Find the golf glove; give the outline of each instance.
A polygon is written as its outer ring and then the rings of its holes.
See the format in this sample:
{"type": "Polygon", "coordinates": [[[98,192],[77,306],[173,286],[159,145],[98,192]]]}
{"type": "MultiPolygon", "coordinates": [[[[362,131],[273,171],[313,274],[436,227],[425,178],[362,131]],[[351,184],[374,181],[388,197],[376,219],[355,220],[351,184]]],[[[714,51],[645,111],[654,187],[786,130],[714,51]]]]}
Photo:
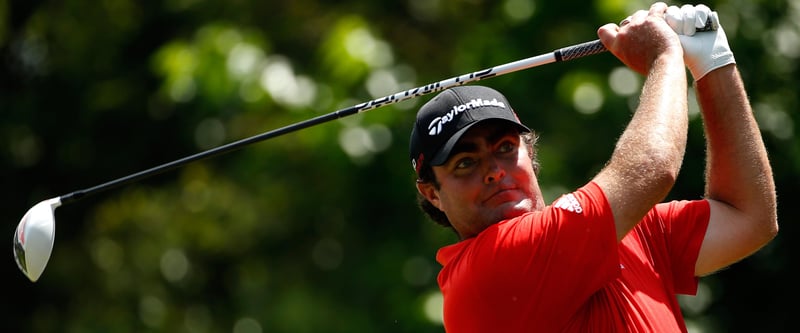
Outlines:
{"type": "Polygon", "coordinates": [[[685,5],[681,7],[673,6],[668,7],[665,17],[666,21],[679,36],[684,52],[684,61],[695,81],[699,80],[712,70],[735,62],[734,56],[729,46],[726,35],[719,21],[718,14],[705,5],[685,5]],[[710,19],[712,30],[708,31],[698,31],[705,27],[706,23],[710,19]]]}

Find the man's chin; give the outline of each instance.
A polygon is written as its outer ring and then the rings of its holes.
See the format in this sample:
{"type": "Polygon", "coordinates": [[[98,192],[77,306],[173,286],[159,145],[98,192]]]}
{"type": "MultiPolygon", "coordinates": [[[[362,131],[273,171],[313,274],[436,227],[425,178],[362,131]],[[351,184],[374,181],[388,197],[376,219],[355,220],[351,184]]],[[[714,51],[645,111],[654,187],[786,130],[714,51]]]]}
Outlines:
{"type": "Polygon", "coordinates": [[[531,200],[526,199],[520,202],[512,203],[506,203],[507,207],[503,207],[502,214],[504,219],[508,219],[516,217],[529,212],[533,211],[533,205],[531,200]]]}

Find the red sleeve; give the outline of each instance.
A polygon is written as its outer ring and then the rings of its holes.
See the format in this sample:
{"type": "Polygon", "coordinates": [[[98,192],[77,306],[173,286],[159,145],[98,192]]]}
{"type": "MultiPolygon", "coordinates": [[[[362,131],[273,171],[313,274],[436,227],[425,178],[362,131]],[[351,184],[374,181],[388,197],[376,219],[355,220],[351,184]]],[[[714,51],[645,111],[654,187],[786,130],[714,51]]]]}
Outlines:
{"type": "Polygon", "coordinates": [[[646,253],[653,270],[663,277],[662,282],[674,293],[692,295],[696,293],[698,279],[695,275],[695,268],[700,248],[706,232],[710,215],[710,207],[706,200],[695,201],[674,201],[656,205],[634,229],[632,233],[638,241],[638,245],[626,236],[622,243],[635,248],[642,247],[638,252],[646,253]]]}
{"type": "Polygon", "coordinates": [[[549,326],[560,327],[595,292],[619,275],[618,250],[613,216],[602,190],[593,182],[576,191],[563,196],[541,212],[531,213],[493,225],[482,232],[476,237],[442,249],[437,256],[443,267],[438,280],[445,298],[445,323],[448,328],[459,327],[478,332],[484,327],[489,331],[510,331],[527,323],[536,323],[537,327],[549,326]],[[490,324],[480,318],[494,318],[490,324]]]}
{"type": "Polygon", "coordinates": [[[658,218],[653,220],[663,225],[658,228],[664,230],[666,242],[666,252],[669,257],[674,286],[676,293],[695,295],[697,287],[697,278],[695,274],[695,267],[701,245],[705,236],[710,216],[710,207],[708,201],[704,200],[696,201],[675,201],[657,205],[655,209],[658,218]]]}

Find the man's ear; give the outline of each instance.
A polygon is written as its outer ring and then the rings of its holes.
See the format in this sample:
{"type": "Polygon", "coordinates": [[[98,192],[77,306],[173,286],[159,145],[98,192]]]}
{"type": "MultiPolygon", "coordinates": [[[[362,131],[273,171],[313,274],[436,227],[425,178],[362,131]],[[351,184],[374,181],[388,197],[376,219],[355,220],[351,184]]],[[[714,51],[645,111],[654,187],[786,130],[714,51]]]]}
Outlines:
{"type": "Polygon", "coordinates": [[[432,205],[441,210],[439,197],[438,192],[434,185],[430,182],[417,182],[416,185],[419,193],[429,201],[432,205]]]}

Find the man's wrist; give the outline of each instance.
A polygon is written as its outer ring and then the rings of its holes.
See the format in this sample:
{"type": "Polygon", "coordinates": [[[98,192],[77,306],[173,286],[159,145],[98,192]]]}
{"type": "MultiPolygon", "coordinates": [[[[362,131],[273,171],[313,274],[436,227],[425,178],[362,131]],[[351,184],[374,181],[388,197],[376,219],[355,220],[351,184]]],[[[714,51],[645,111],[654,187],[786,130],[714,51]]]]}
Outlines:
{"type": "Polygon", "coordinates": [[[735,74],[737,70],[736,63],[731,61],[730,63],[720,66],[709,71],[699,79],[695,79],[696,84],[701,85],[717,85],[723,83],[728,80],[732,77],[730,76],[735,74]]]}

